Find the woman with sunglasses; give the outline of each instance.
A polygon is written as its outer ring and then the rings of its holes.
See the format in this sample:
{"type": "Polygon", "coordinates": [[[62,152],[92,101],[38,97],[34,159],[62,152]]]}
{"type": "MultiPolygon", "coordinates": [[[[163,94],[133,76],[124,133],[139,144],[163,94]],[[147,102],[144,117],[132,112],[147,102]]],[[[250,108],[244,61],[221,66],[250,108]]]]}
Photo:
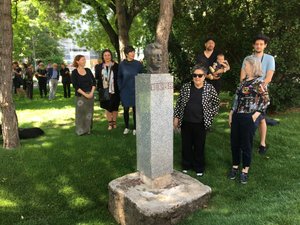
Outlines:
{"type": "Polygon", "coordinates": [[[213,86],[205,81],[205,77],[207,74],[206,68],[200,65],[196,65],[193,69],[192,81],[184,84],[180,91],[180,93],[174,112],[174,129],[181,128],[182,148],[182,172],[187,173],[187,171],[191,169],[195,170],[197,176],[203,176],[205,165],[204,151],[206,135],[206,131],[212,124],[214,116],[217,114],[219,107],[219,100],[217,92],[213,86]]]}

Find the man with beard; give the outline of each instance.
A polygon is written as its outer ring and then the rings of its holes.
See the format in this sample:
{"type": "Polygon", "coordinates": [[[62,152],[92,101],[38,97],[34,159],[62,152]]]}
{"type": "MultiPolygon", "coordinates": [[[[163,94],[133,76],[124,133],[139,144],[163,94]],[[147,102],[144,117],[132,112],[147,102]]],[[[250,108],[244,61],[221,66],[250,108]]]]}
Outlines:
{"type": "MultiPolygon", "coordinates": [[[[196,64],[197,64],[201,65],[205,67],[207,71],[209,71],[209,67],[213,65],[217,60],[218,53],[215,49],[215,42],[213,38],[207,38],[205,41],[205,50],[199,54],[196,60],[196,64]]],[[[221,88],[221,83],[220,76],[217,74],[221,74],[225,72],[224,69],[219,69],[212,74],[208,74],[206,77],[207,82],[213,85],[219,95],[221,88]]]]}
{"type": "MultiPolygon", "coordinates": [[[[255,56],[260,59],[260,60],[262,64],[262,75],[263,83],[265,87],[271,82],[273,75],[275,71],[275,62],[274,57],[268,54],[264,53],[264,51],[267,46],[269,39],[268,37],[262,34],[258,34],[253,40],[254,56],[255,56]]],[[[260,145],[258,150],[260,154],[264,154],[266,151],[266,144],[267,126],[266,122],[265,115],[261,115],[259,119],[260,119],[259,127],[260,139],[260,145]]],[[[243,64],[240,75],[240,81],[244,80],[246,78],[247,74],[245,73],[244,66],[244,61],[243,64]]]]}

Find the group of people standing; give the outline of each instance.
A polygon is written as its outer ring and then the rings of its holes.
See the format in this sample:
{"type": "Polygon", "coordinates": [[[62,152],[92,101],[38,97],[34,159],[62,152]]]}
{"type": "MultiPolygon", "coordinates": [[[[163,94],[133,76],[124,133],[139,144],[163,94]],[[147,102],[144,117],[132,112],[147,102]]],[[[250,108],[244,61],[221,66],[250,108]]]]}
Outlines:
{"type": "Polygon", "coordinates": [[[38,82],[39,91],[41,99],[48,97],[50,101],[55,98],[58,82],[61,75],[64,91],[64,98],[70,98],[71,94],[70,86],[71,82],[70,70],[66,66],[63,62],[59,70],[58,64],[54,63],[47,69],[43,62],[39,62],[36,69],[33,65],[24,63],[22,65],[23,69],[20,67],[18,62],[13,62],[13,79],[14,93],[20,95],[24,95],[26,92],[26,96],[30,99],[33,99],[33,94],[34,76],[38,82]],[[48,92],[48,86],[49,88],[49,97],[47,96],[48,92]],[[23,88],[20,87],[23,86],[23,88]]]}
{"type": "Polygon", "coordinates": [[[97,88],[99,95],[100,107],[106,110],[106,118],[108,122],[108,131],[117,128],[117,119],[120,102],[121,100],[124,111],[124,116],[125,128],[123,133],[127,135],[130,131],[129,126],[129,111],[132,107],[133,117],[133,124],[132,135],[136,134],[135,96],[135,77],[137,74],[142,72],[143,67],[141,63],[135,59],[135,49],[131,46],[125,46],[124,51],[126,58],[119,64],[114,61],[112,53],[108,48],[102,52],[102,63],[95,65],[95,78],[90,69],[85,68],[85,57],[82,55],[77,55],[74,60],[73,64],[76,69],[73,70],[71,76],[73,85],[75,89],[76,101],[76,134],[79,135],[90,134],[92,127],[94,99],[94,92],[97,88]]]}
{"type": "MultiPolygon", "coordinates": [[[[239,174],[241,183],[246,184],[248,180],[248,174],[252,157],[253,137],[258,126],[260,134],[260,145],[257,151],[261,154],[266,153],[266,135],[267,129],[265,117],[266,109],[269,104],[268,85],[271,81],[275,70],[275,61],[273,56],[264,53],[264,50],[267,46],[269,38],[260,34],[254,38],[253,43],[254,53],[244,59],[240,74],[240,83],[236,90],[234,100],[229,115],[229,125],[231,129],[231,137],[230,135],[232,158],[232,166],[228,174],[229,179],[234,180],[239,174]],[[239,168],[242,161],[242,169],[239,168]]],[[[190,170],[194,170],[197,176],[203,176],[205,168],[205,143],[206,133],[209,129],[215,116],[219,109],[219,96],[221,85],[221,75],[230,69],[229,62],[225,60],[224,55],[214,50],[215,46],[215,40],[209,37],[205,42],[205,49],[197,58],[197,63],[192,72],[191,82],[184,84],[180,91],[174,112],[174,129],[181,128],[182,148],[182,170],[185,174],[190,170]]]]}
{"type": "MultiPolygon", "coordinates": [[[[181,128],[182,148],[182,170],[185,174],[190,170],[194,170],[197,176],[203,176],[205,169],[205,144],[206,134],[212,124],[214,116],[218,113],[220,102],[219,95],[221,88],[221,76],[231,68],[224,55],[216,51],[214,39],[208,38],[205,42],[205,50],[199,54],[192,72],[191,81],[182,86],[174,111],[174,129],[181,128]]],[[[272,78],[275,68],[275,62],[273,56],[263,53],[269,39],[263,35],[258,35],[253,42],[254,54],[246,57],[243,62],[240,74],[240,83],[236,90],[232,107],[229,114],[229,125],[231,129],[231,138],[232,166],[228,175],[228,179],[236,179],[239,172],[239,167],[241,162],[240,180],[244,185],[248,180],[248,174],[251,163],[253,139],[256,128],[259,127],[261,138],[259,149],[259,154],[264,154],[266,150],[266,129],[265,112],[269,104],[268,85],[272,78]]],[[[100,107],[106,110],[106,118],[108,122],[108,131],[117,127],[117,119],[119,107],[121,100],[124,110],[125,134],[129,134],[129,109],[132,108],[133,116],[133,135],[136,135],[135,94],[135,76],[142,71],[143,65],[135,59],[135,51],[132,46],[128,46],[123,50],[127,58],[119,64],[115,62],[111,51],[107,49],[102,52],[102,62],[95,66],[95,78],[90,69],[85,68],[85,59],[83,55],[76,56],[73,63],[76,68],[72,72],[71,76],[76,96],[76,131],[78,135],[90,134],[92,126],[93,117],[94,95],[96,89],[99,93],[100,107]]]]}

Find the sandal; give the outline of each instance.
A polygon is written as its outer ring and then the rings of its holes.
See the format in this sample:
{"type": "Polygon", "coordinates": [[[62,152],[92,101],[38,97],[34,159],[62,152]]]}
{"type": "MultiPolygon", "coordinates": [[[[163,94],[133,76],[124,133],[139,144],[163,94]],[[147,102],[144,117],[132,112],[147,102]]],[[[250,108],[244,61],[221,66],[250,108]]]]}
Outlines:
{"type": "Polygon", "coordinates": [[[112,130],[113,128],[113,121],[109,121],[108,123],[109,125],[108,126],[108,130],[112,130]]]}

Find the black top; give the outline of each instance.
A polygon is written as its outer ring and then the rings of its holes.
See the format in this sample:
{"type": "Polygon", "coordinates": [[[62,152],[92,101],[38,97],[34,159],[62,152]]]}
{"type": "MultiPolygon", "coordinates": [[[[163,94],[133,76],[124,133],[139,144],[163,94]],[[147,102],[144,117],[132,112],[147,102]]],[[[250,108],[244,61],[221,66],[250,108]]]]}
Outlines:
{"type": "Polygon", "coordinates": [[[208,72],[209,70],[209,66],[212,66],[215,61],[216,63],[218,53],[214,50],[209,58],[206,57],[204,53],[204,51],[200,54],[197,56],[196,63],[199,64],[203,65],[207,70],[208,72]]]}
{"type": "Polygon", "coordinates": [[[192,83],[191,87],[190,96],[189,102],[188,100],[185,110],[183,119],[185,122],[198,123],[202,123],[203,121],[203,108],[202,101],[203,87],[199,89],[197,89],[192,83]]]}
{"type": "MultiPolygon", "coordinates": [[[[47,74],[47,70],[46,69],[42,69],[38,68],[37,71],[38,74],[42,75],[46,75],[47,74]]],[[[47,79],[47,77],[41,77],[39,76],[37,77],[38,81],[46,81],[47,79]]]]}
{"type": "Polygon", "coordinates": [[[71,77],[69,68],[65,68],[60,70],[60,74],[62,77],[62,83],[71,83],[71,77]]]}
{"type": "Polygon", "coordinates": [[[91,91],[93,86],[96,86],[96,81],[91,70],[87,68],[85,68],[86,73],[85,75],[81,75],[79,74],[77,69],[74,69],[72,72],[71,78],[73,86],[75,89],[75,95],[77,96],[81,96],[81,94],[76,91],[79,89],[79,88],[85,92],[89,92],[91,91]]]}

